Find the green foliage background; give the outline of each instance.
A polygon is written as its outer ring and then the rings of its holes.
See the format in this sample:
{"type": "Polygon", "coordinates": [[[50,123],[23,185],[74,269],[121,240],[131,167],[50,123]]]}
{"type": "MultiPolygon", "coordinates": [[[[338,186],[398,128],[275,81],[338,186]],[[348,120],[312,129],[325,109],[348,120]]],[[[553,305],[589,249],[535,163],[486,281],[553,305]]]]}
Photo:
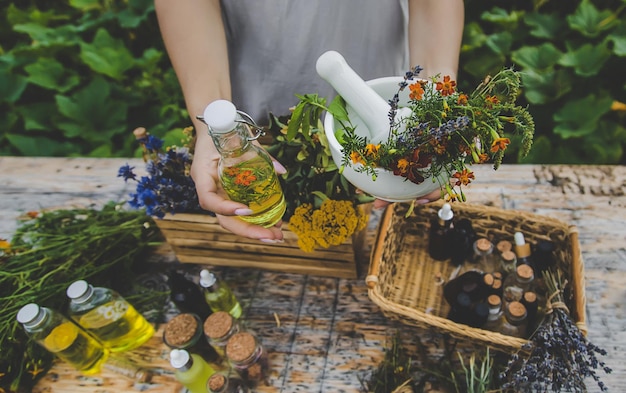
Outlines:
{"type": "MultiPolygon", "coordinates": [[[[137,148],[130,133],[136,127],[141,126],[175,144],[182,128],[190,124],[178,84],[162,44],[152,0],[22,0],[16,2],[0,1],[0,114],[0,155],[45,156],[133,156],[137,148]]],[[[626,128],[626,97],[626,0],[466,0],[466,24],[460,63],[459,88],[470,92],[486,75],[493,74],[503,67],[512,67],[523,72],[524,89],[520,102],[529,106],[537,124],[535,145],[530,155],[520,162],[545,163],[590,163],[625,164],[626,128]]],[[[516,154],[507,154],[507,161],[518,162],[516,154]]]]}

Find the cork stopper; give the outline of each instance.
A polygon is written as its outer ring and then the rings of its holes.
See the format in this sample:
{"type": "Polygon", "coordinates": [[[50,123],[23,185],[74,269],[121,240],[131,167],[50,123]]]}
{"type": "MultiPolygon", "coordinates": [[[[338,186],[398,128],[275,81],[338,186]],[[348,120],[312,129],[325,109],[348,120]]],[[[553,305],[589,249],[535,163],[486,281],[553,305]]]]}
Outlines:
{"type": "Polygon", "coordinates": [[[146,128],[142,127],[137,127],[133,132],[134,135],[137,140],[142,139],[147,137],[147,132],[146,128]]]}
{"type": "Polygon", "coordinates": [[[502,273],[498,271],[494,272],[492,274],[494,278],[494,279],[499,280],[501,280],[503,277],[502,273]]]}
{"type": "Polygon", "coordinates": [[[196,316],[190,313],[184,313],[176,316],[167,323],[164,329],[163,339],[166,345],[174,347],[180,347],[191,341],[198,331],[199,323],[196,316]]]}
{"type": "Polygon", "coordinates": [[[233,324],[233,319],[231,315],[227,312],[223,311],[215,312],[208,317],[206,319],[203,326],[205,335],[209,338],[218,339],[227,335],[232,328],[233,324]]]}
{"type": "Polygon", "coordinates": [[[509,313],[512,317],[517,318],[522,318],[526,314],[526,310],[525,306],[521,303],[516,301],[514,301],[509,304],[509,313]]]}
{"type": "Polygon", "coordinates": [[[245,332],[241,332],[232,336],[228,341],[226,345],[226,351],[227,357],[231,360],[235,362],[241,362],[251,357],[254,353],[256,349],[256,341],[253,335],[249,333],[245,332]]]}
{"type": "Polygon", "coordinates": [[[537,301],[537,297],[536,293],[532,292],[525,292],[523,296],[525,302],[529,304],[535,303],[537,301]]]}
{"type": "Polygon", "coordinates": [[[528,265],[524,264],[517,266],[517,275],[521,278],[525,280],[527,280],[532,279],[532,278],[534,274],[532,267],[528,265]]]}
{"type": "Polygon", "coordinates": [[[485,273],[483,277],[483,283],[488,286],[492,286],[495,280],[494,276],[492,274],[488,273],[485,273]]]}
{"type": "Polygon", "coordinates": [[[511,251],[513,246],[511,242],[507,240],[500,240],[496,245],[497,250],[501,253],[503,253],[507,251],[511,251]]]}
{"type": "Polygon", "coordinates": [[[207,383],[208,388],[212,391],[217,391],[221,389],[225,386],[226,383],[226,379],[224,375],[218,373],[214,373],[209,379],[207,383]]]}
{"type": "Polygon", "coordinates": [[[488,305],[493,307],[498,306],[501,304],[501,298],[497,295],[490,295],[489,297],[488,295],[487,301],[488,305]]]}
{"type": "Polygon", "coordinates": [[[507,262],[511,262],[515,260],[516,256],[515,257],[515,253],[510,250],[506,250],[508,251],[503,251],[501,254],[502,259],[507,262]]]}
{"type": "Polygon", "coordinates": [[[498,290],[502,288],[502,285],[503,283],[501,279],[495,279],[493,285],[492,283],[492,287],[494,290],[498,290]]]}
{"type": "Polygon", "coordinates": [[[481,238],[476,241],[476,246],[479,251],[483,252],[487,252],[491,249],[492,245],[492,244],[488,239],[484,238],[481,238]]]}

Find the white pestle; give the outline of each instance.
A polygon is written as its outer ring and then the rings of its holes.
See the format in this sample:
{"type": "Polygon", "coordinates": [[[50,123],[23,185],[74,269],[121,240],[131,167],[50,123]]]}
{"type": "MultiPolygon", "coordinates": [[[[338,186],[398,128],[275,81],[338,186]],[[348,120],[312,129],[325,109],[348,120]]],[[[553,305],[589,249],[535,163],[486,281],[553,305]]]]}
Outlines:
{"type": "MultiPolygon", "coordinates": [[[[349,66],[342,55],[335,51],[327,51],[320,56],[316,63],[316,69],[319,75],[329,83],[361,120],[367,129],[358,126],[359,120],[353,121],[357,126],[355,131],[358,135],[366,137],[373,143],[378,143],[387,139],[390,127],[388,114],[391,108],[388,102],[371,89],[361,77],[349,66]]],[[[407,108],[399,108],[396,114],[395,120],[410,116],[411,110],[407,108]]],[[[348,113],[349,117],[351,113],[349,109],[348,113]]]]}

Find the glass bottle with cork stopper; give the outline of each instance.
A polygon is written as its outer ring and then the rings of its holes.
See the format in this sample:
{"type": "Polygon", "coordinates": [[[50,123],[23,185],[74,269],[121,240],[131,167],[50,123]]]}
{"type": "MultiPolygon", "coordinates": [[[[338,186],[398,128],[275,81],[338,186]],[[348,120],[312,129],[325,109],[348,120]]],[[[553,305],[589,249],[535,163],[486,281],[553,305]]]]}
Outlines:
{"type": "Polygon", "coordinates": [[[444,203],[437,213],[437,217],[431,220],[429,232],[429,238],[428,249],[431,257],[436,260],[442,261],[450,258],[451,254],[450,236],[454,214],[449,203],[444,203]]]}
{"type": "Polygon", "coordinates": [[[505,305],[504,311],[504,317],[498,329],[499,332],[506,335],[514,337],[523,338],[527,338],[527,311],[524,305],[519,302],[515,301],[505,305]]]}
{"type": "Polygon", "coordinates": [[[205,320],[203,326],[203,330],[207,341],[217,352],[220,356],[225,357],[225,350],[227,342],[232,336],[240,331],[240,327],[238,322],[230,313],[223,311],[219,311],[214,313],[205,320]]]}
{"type": "Polygon", "coordinates": [[[238,216],[244,221],[266,227],[272,227],[281,220],[286,208],[286,203],[279,180],[269,155],[261,148],[252,142],[262,135],[262,131],[247,114],[238,110],[229,100],[217,100],[210,103],[204,110],[203,117],[199,117],[208,127],[208,131],[220,156],[218,164],[218,174],[222,188],[231,200],[245,204],[251,210],[251,214],[238,216]],[[250,131],[251,126],[260,131],[253,137],[250,131]]]}
{"type": "Polygon", "coordinates": [[[255,335],[248,332],[238,332],[229,338],[226,347],[226,355],[235,370],[237,370],[245,381],[252,385],[255,385],[264,380],[266,375],[269,370],[269,361],[263,347],[255,335]]]}
{"type": "Polygon", "coordinates": [[[249,389],[239,375],[232,369],[230,371],[218,372],[212,375],[207,384],[207,393],[248,393],[249,389]]]}
{"type": "Polygon", "coordinates": [[[204,337],[202,321],[197,315],[190,313],[181,313],[172,318],[164,327],[163,336],[163,341],[170,349],[184,349],[191,353],[199,354],[207,362],[216,364],[220,363],[223,359],[207,341],[204,337]]]}
{"type": "Polygon", "coordinates": [[[500,296],[495,295],[491,295],[487,297],[487,302],[489,309],[489,314],[485,323],[482,328],[486,330],[495,331],[499,328],[499,326],[502,322],[503,315],[502,306],[502,302],[500,296]]]}
{"type": "Polygon", "coordinates": [[[500,254],[498,271],[500,271],[504,278],[514,273],[516,269],[517,265],[517,259],[515,254],[512,250],[507,250],[500,254]]]}
{"type": "Polygon", "coordinates": [[[534,273],[532,267],[526,264],[522,264],[517,266],[515,273],[509,276],[504,280],[503,287],[503,300],[505,304],[515,301],[520,302],[525,292],[534,290],[534,273]]]}
{"type": "Polygon", "coordinates": [[[473,246],[474,253],[473,262],[478,265],[478,269],[486,273],[491,273],[497,270],[496,256],[494,253],[494,246],[492,242],[488,239],[483,237],[476,240],[473,246]]]}
{"type": "Polygon", "coordinates": [[[85,375],[91,375],[99,373],[109,356],[109,350],[93,337],[77,325],[55,310],[45,307],[41,307],[33,302],[21,307],[17,314],[17,321],[21,323],[27,335],[34,340],[41,346],[85,375]]]}
{"type": "Polygon", "coordinates": [[[207,269],[203,269],[200,273],[200,285],[203,289],[206,303],[209,305],[213,312],[222,311],[226,311],[235,318],[240,318],[242,314],[242,307],[227,283],[220,279],[212,272],[207,269]]]}
{"type": "Polygon", "coordinates": [[[82,327],[95,337],[113,352],[127,351],[139,347],[153,337],[155,331],[153,326],[128,302],[114,290],[102,287],[95,287],[82,280],[77,280],[68,287],[66,293],[70,300],[68,311],[70,317],[82,327]]]}

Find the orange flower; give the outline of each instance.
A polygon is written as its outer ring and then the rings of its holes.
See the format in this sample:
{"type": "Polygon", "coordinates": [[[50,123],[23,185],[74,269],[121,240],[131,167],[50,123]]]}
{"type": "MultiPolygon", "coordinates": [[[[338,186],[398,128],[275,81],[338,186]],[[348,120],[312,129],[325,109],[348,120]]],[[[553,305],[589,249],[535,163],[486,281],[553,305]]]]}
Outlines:
{"type": "Polygon", "coordinates": [[[235,178],[235,179],[234,183],[237,185],[248,186],[257,179],[253,172],[250,170],[244,170],[239,173],[235,178]]]}
{"type": "Polygon", "coordinates": [[[465,168],[461,172],[457,172],[453,174],[453,177],[457,179],[455,186],[468,185],[473,180],[475,179],[475,175],[472,172],[465,168]]]}
{"type": "Polygon", "coordinates": [[[488,161],[489,160],[489,156],[487,154],[483,153],[482,153],[480,154],[479,155],[479,163],[484,163],[488,161]]]}
{"type": "Polygon", "coordinates": [[[353,164],[357,164],[359,163],[364,165],[365,163],[365,162],[359,152],[353,151],[350,155],[351,160],[353,164]]]}
{"type": "Polygon", "coordinates": [[[494,153],[499,151],[500,150],[504,151],[509,143],[510,143],[510,139],[508,138],[498,138],[493,141],[490,151],[494,153]]]}
{"type": "Polygon", "coordinates": [[[437,82],[436,86],[436,90],[441,92],[442,97],[443,96],[447,96],[452,94],[455,92],[456,82],[452,80],[451,80],[450,76],[444,76],[443,81],[444,82],[437,82]]]}
{"type": "Polygon", "coordinates": [[[29,218],[34,219],[38,217],[39,216],[39,212],[37,211],[28,211],[26,214],[29,218]]]}
{"type": "Polygon", "coordinates": [[[400,158],[397,163],[397,167],[401,174],[407,173],[406,172],[409,165],[409,161],[405,158],[400,158]]]}
{"type": "Polygon", "coordinates": [[[369,156],[374,156],[377,154],[380,147],[380,144],[375,145],[373,144],[367,144],[366,149],[366,155],[369,156]]]}
{"type": "Polygon", "coordinates": [[[416,83],[409,85],[410,92],[409,97],[412,100],[421,100],[423,96],[424,92],[422,82],[416,82],[416,83]]]}
{"type": "Polygon", "coordinates": [[[468,101],[468,97],[466,94],[460,93],[457,99],[457,104],[460,105],[467,105],[468,101]]]}
{"type": "Polygon", "coordinates": [[[499,99],[494,95],[492,96],[487,96],[485,99],[486,102],[486,106],[489,108],[493,108],[493,105],[495,105],[499,103],[499,99]]]}
{"type": "Polygon", "coordinates": [[[0,238],[0,250],[10,249],[10,242],[8,240],[0,238]]]}

